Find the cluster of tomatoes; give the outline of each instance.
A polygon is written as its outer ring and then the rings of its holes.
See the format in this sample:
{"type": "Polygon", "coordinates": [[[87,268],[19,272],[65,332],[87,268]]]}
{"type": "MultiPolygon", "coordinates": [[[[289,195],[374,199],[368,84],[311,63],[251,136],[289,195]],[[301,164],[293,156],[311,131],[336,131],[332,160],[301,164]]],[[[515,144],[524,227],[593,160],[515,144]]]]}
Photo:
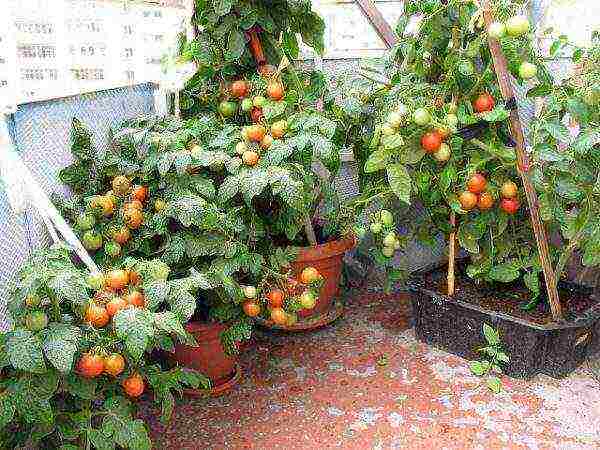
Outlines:
{"type": "Polygon", "coordinates": [[[107,325],[115,314],[121,310],[130,307],[145,308],[145,299],[144,295],[139,287],[140,281],[139,275],[134,271],[122,269],[115,269],[103,274],[93,274],[88,277],[88,283],[96,292],[93,299],[88,306],[85,312],[85,321],[96,328],[101,328],[107,325]]]}
{"type": "Polygon", "coordinates": [[[249,81],[243,80],[236,80],[229,86],[229,93],[232,99],[222,101],[219,106],[219,111],[223,117],[228,118],[235,116],[240,109],[243,114],[248,114],[253,124],[242,128],[242,139],[236,146],[236,153],[241,157],[244,164],[251,167],[258,163],[260,152],[268,150],[275,139],[281,139],[286,133],[289,124],[284,120],[276,121],[268,127],[264,124],[263,108],[269,99],[273,101],[281,101],[285,95],[285,91],[282,81],[276,77],[275,68],[270,67],[262,72],[263,76],[269,78],[263,95],[251,95],[252,87],[249,81]]]}
{"type": "Polygon", "coordinates": [[[309,266],[302,270],[297,280],[291,277],[287,279],[285,288],[273,288],[267,289],[263,299],[260,296],[257,288],[253,286],[245,286],[243,289],[245,300],[243,304],[243,309],[246,315],[250,317],[257,317],[263,309],[260,304],[264,302],[264,306],[268,312],[268,318],[275,324],[281,326],[292,326],[297,322],[298,318],[296,313],[285,310],[287,299],[294,299],[301,309],[308,310],[315,308],[318,298],[318,292],[323,282],[323,278],[316,268],[309,266]]]}
{"type": "Polygon", "coordinates": [[[451,155],[451,150],[449,145],[445,141],[451,133],[455,131],[458,124],[458,119],[456,115],[456,106],[454,103],[448,106],[448,113],[441,122],[436,121],[431,115],[427,109],[423,108],[419,108],[414,111],[412,118],[414,123],[421,126],[426,126],[430,125],[434,128],[421,136],[421,145],[426,154],[430,154],[439,162],[444,163],[450,159],[451,155]]]}
{"type": "Polygon", "coordinates": [[[395,225],[392,213],[389,211],[384,209],[370,215],[370,230],[376,237],[376,239],[381,241],[382,246],[381,250],[383,255],[388,258],[391,258],[394,254],[401,246],[399,239],[395,231],[395,225]]]}
{"type": "MultiPolygon", "coordinates": [[[[122,247],[130,241],[132,230],[136,230],[142,225],[144,218],[143,210],[149,194],[147,186],[137,185],[132,185],[131,181],[124,175],[118,175],[112,181],[112,189],[105,194],[93,196],[89,201],[88,210],[77,219],[77,228],[83,232],[82,240],[84,247],[90,251],[96,251],[103,247],[107,255],[117,258],[122,252],[122,247]],[[110,229],[107,237],[94,229],[98,217],[109,221],[113,218],[119,205],[119,219],[110,229]]],[[[154,206],[157,211],[164,209],[166,203],[162,200],[156,200],[154,206]]]]}
{"type": "MultiPolygon", "coordinates": [[[[530,28],[530,23],[526,16],[518,15],[510,18],[505,22],[498,22],[498,21],[491,23],[488,29],[488,35],[492,38],[500,40],[506,36],[513,37],[518,37],[526,34],[530,28]]],[[[522,79],[530,79],[537,75],[537,67],[533,64],[527,61],[525,61],[520,64],[518,71],[519,75],[522,79]]]]}
{"type": "MultiPolygon", "coordinates": [[[[494,206],[495,200],[492,194],[487,191],[487,180],[483,174],[475,173],[467,180],[467,189],[460,194],[458,198],[463,210],[470,211],[477,208],[482,211],[489,210],[494,206]]],[[[502,197],[500,204],[500,208],[508,214],[515,214],[520,207],[520,203],[518,199],[518,188],[516,184],[510,180],[503,183],[500,190],[502,197]]]]}
{"type": "MultiPolygon", "coordinates": [[[[118,377],[124,372],[125,366],[125,360],[121,354],[115,352],[108,354],[100,350],[98,351],[93,351],[82,354],[76,365],[76,370],[79,375],[90,379],[98,377],[104,374],[114,377],[118,377]]],[[[123,389],[128,396],[133,398],[138,397],[145,391],[145,384],[143,379],[139,373],[134,373],[124,378],[121,383],[123,389]]]]}

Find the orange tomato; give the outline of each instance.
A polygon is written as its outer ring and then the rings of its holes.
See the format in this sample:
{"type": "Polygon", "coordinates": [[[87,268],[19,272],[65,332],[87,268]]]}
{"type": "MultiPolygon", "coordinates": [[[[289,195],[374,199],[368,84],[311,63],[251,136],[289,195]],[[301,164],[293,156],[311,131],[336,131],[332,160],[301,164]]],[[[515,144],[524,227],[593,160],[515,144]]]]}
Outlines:
{"type": "Polygon", "coordinates": [[[494,199],[492,195],[488,192],[482,192],[479,196],[478,200],[477,205],[480,210],[486,210],[491,209],[494,204],[494,199]]]}
{"type": "Polygon", "coordinates": [[[286,312],[281,308],[277,307],[271,309],[270,316],[271,320],[276,324],[281,325],[286,325],[286,324],[288,320],[288,316],[286,312]]]}
{"type": "Polygon", "coordinates": [[[113,316],[120,310],[126,307],[128,303],[121,297],[117,296],[113,298],[106,304],[106,311],[111,318],[113,316]]]}
{"type": "Polygon", "coordinates": [[[471,176],[467,182],[467,187],[470,192],[477,194],[482,192],[486,189],[487,181],[485,177],[482,174],[476,173],[471,176]]]}
{"type": "Polygon", "coordinates": [[[100,356],[95,354],[89,353],[84,353],[79,360],[77,364],[77,372],[82,376],[86,378],[94,378],[102,374],[105,367],[104,363],[104,359],[100,356]]]}
{"type": "Polygon", "coordinates": [[[122,384],[126,394],[130,397],[139,397],[144,391],[145,387],[144,382],[142,378],[139,374],[134,374],[124,380],[122,384]]]}
{"type": "Polygon", "coordinates": [[[105,358],[104,359],[104,372],[115,377],[119,375],[123,372],[125,365],[125,361],[122,355],[117,353],[113,353],[105,358]]]}
{"type": "Polygon", "coordinates": [[[145,307],[145,300],[144,295],[139,291],[135,290],[130,292],[124,296],[124,300],[128,306],[129,305],[130,305],[141,308],[145,307]]]}
{"type": "Polygon", "coordinates": [[[135,200],[140,200],[138,201],[143,202],[147,199],[148,195],[148,186],[137,185],[133,187],[132,194],[132,198],[135,200]]]}
{"type": "Polygon", "coordinates": [[[459,197],[459,201],[463,210],[468,211],[472,210],[477,205],[478,199],[477,195],[473,193],[468,191],[465,191],[461,193],[459,197]]]}
{"type": "Polygon", "coordinates": [[[129,274],[126,270],[119,269],[115,270],[112,270],[107,273],[106,278],[106,282],[109,287],[115,290],[122,289],[126,287],[129,281],[129,274]]]}
{"type": "Polygon", "coordinates": [[[283,306],[284,300],[284,292],[279,289],[272,289],[267,295],[267,299],[269,303],[270,306],[274,308],[279,308],[283,306]]]}
{"type": "Polygon", "coordinates": [[[259,315],[260,313],[260,307],[256,302],[252,301],[245,301],[243,304],[243,310],[246,315],[250,317],[255,317],[259,315]]]}
{"type": "Polygon", "coordinates": [[[92,302],[87,308],[85,312],[85,321],[91,325],[97,328],[101,328],[107,325],[110,319],[110,317],[106,309],[103,307],[92,302]]]}

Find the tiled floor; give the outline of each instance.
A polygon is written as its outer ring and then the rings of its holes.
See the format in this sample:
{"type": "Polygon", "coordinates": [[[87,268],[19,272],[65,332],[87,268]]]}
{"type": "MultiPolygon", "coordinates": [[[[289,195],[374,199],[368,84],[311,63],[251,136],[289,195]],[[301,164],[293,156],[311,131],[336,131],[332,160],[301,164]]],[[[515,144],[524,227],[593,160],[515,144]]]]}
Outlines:
{"type": "Polygon", "coordinates": [[[244,376],[241,385],[227,396],[217,399],[181,400],[176,408],[172,422],[167,429],[153,422],[152,429],[157,448],[164,449],[473,449],[600,449],[600,386],[584,367],[564,381],[541,376],[531,381],[504,379],[504,392],[494,395],[470,372],[466,361],[419,343],[408,323],[410,308],[406,299],[368,296],[350,300],[345,317],[331,326],[315,332],[300,334],[258,333],[255,341],[242,357],[244,376]]]}

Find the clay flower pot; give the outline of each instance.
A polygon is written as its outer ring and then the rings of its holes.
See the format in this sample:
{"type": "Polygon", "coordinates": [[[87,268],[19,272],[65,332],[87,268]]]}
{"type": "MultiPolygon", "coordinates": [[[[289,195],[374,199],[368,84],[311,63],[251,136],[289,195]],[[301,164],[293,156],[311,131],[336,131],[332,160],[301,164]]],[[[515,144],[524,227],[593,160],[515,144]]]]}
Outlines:
{"type": "Polygon", "coordinates": [[[307,267],[311,266],[317,269],[324,278],[324,283],[320,291],[318,299],[314,308],[310,310],[302,310],[298,312],[298,317],[303,318],[314,317],[326,314],[332,307],[332,303],[338,294],[340,285],[344,254],[355,246],[356,242],[354,235],[313,247],[306,247],[300,248],[297,258],[291,264],[295,276],[298,277],[302,270],[307,267]]]}
{"type": "Polygon", "coordinates": [[[182,366],[196,370],[211,379],[211,391],[201,389],[195,390],[190,389],[183,392],[191,396],[221,395],[232,389],[239,380],[240,376],[236,355],[227,355],[221,343],[220,334],[228,328],[227,324],[216,323],[190,322],[185,327],[187,331],[193,335],[198,343],[197,347],[188,346],[181,344],[175,345],[174,359],[182,366]]]}

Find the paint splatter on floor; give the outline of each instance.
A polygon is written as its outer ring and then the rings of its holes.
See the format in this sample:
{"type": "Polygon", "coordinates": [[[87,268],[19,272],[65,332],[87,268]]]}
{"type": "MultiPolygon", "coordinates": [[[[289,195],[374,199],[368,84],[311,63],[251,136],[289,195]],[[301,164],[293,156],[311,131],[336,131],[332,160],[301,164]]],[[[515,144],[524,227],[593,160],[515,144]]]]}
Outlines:
{"type": "Polygon", "coordinates": [[[240,385],[227,396],[214,399],[182,399],[177,404],[172,422],[165,428],[152,419],[151,426],[156,448],[165,449],[382,449],[600,449],[600,387],[584,367],[563,381],[541,376],[529,381],[503,378],[504,392],[494,396],[469,370],[467,361],[417,342],[410,326],[410,307],[407,298],[387,298],[370,295],[349,300],[345,316],[334,324],[318,331],[300,334],[259,332],[240,360],[245,375],[240,385]]]}

